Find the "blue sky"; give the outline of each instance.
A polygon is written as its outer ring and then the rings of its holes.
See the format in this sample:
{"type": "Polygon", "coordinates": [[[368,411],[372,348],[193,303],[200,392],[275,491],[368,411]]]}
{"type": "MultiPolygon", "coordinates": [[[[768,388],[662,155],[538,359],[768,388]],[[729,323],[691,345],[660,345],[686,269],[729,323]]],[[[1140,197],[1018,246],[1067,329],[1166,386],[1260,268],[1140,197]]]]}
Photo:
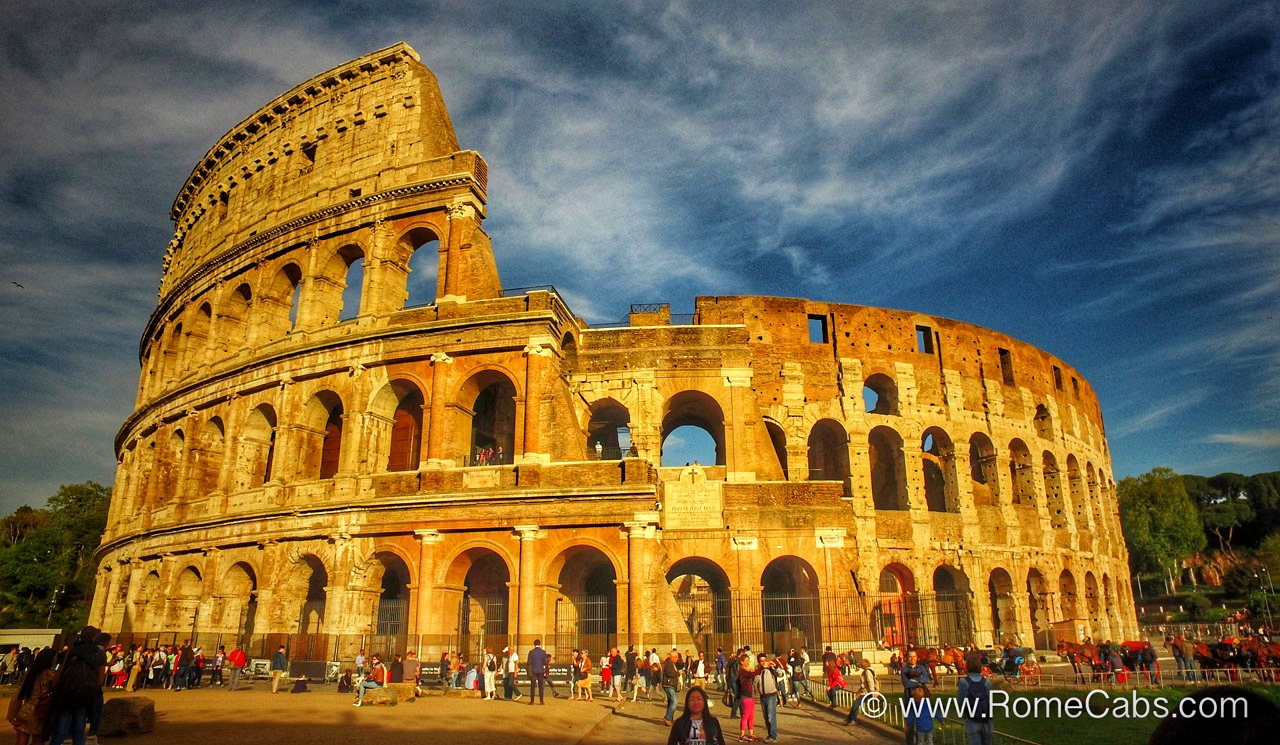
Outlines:
{"type": "Polygon", "coordinates": [[[54,1],[8,10],[0,38],[0,515],[21,503],[41,504],[62,483],[114,478],[113,435],[134,404],[138,338],[155,303],[172,199],[199,157],[227,130],[282,91],[339,63],[404,39],[438,77],[461,145],[482,152],[491,166],[489,230],[505,286],[555,284],[580,315],[595,321],[619,320],[632,302],[671,302],[673,312],[691,312],[696,294],[771,294],[909,309],[995,328],[1063,357],[1090,381],[1100,397],[1118,477],[1166,464],[1186,474],[1280,470],[1280,10],[1274,2],[893,2],[865,3],[637,2],[275,2],[174,4],[54,1]]]}

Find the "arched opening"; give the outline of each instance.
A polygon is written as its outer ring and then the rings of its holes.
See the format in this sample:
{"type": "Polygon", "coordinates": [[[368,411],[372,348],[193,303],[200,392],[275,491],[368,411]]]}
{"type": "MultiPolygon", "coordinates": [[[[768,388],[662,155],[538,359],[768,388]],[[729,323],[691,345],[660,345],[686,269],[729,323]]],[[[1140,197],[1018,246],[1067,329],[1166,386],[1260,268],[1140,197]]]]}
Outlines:
{"type": "Polygon", "coordinates": [[[293,567],[283,588],[281,602],[286,609],[294,609],[298,633],[312,635],[323,633],[326,609],[326,588],[329,584],[329,576],[326,568],[319,558],[308,553],[293,567]]]}
{"type": "Polygon", "coordinates": [[[396,406],[392,413],[387,465],[387,471],[392,472],[417,470],[420,465],[420,453],[422,434],[422,421],[424,401],[422,392],[412,383],[405,381],[393,381],[390,386],[396,400],[396,406]]]}
{"type": "Polygon", "coordinates": [[[587,448],[588,458],[600,460],[617,460],[622,458],[626,447],[630,445],[629,434],[629,426],[630,416],[628,410],[614,399],[610,398],[598,401],[591,405],[591,416],[588,423],[587,448]]]}
{"type": "Polygon", "coordinates": [[[360,314],[365,271],[363,250],[353,245],[349,245],[339,249],[335,258],[341,263],[342,289],[341,304],[337,319],[341,322],[355,318],[360,314]]]}
{"type": "Polygon", "coordinates": [[[963,571],[946,565],[935,568],[932,580],[933,584],[936,622],[936,636],[929,643],[957,646],[963,646],[974,640],[973,629],[972,595],[970,591],[968,578],[963,571]]]}
{"type": "Polygon", "coordinates": [[[1022,440],[1014,438],[1009,445],[1011,483],[1012,487],[1012,504],[1033,505],[1035,493],[1033,468],[1030,451],[1022,440]]]}
{"type": "Polygon", "coordinates": [[[240,468],[236,469],[240,490],[257,488],[274,479],[274,471],[276,428],[276,416],[274,410],[270,405],[262,404],[251,411],[247,417],[244,428],[244,436],[241,440],[240,468]]]}
{"type": "Polygon", "coordinates": [[[999,492],[998,459],[994,446],[991,441],[985,434],[978,432],[971,435],[969,452],[970,466],[971,492],[976,506],[996,506],[999,492]]]}
{"type": "Polygon", "coordinates": [[[784,556],[773,560],[766,567],[761,576],[762,627],[765,634],[765,650],[773,650],[805,647],[819,650],[823,641],[822,633],[821,610],[817,574],[807,561],[795,556],[784,556]]]}
{"type": "Polygon", "coordinates": [[[178,504],[182,499],[181,487],[182,483],[182,472],[185,454],[185,436],[181,429],[176,429],[170,435],[159,466],[159,482],[156,498],[158,504],[178,504]]]}
{"type": "Polygon", "coordinates": [[[566,332],[561,339],[561,351],[562,355],[561,366],[561,370],[563,374],[570,375],[577,371],[578,359],[578,346],[575,338],[571,332],[566,332]]]}
{"type": "Polygon", "coordinates": [[[140,585],[134,601],[132,611],[126,614],[127,626],[130,630],[145,631],[159,631],[167,628],[161,615],[164,601],[162,585],[158,572],[150,571],[140,585]]]}
{"type": "Polygon", "coordinates": [[[436,302],[441,284],[440,280],[441,244],[439,238],[431,231],[425,228],[416,228],[405,235],[402,239],[412,253],[408,263],[408,275],[406,279],[406,299],[403,305],[405,309],[430,305],[436,302]]]}
{"type": "Polygon", "coordinates": [[[185,355],[182,365],[184,373],[199,369],[205,362],[210,335],[212,328],[212,309],[210,303],[204,302],[199,307],[193,317],[185,344],[185,355]]]}
{"type": "Polygon", "coordinates": [[[181,377],[182,369],[183,343],[183,328],[181,323],[177,323],[171,328],[165,347],[164,356],[165,360],[163,378],[167,382],[181,377]]]}
{"type": "Polygon", "coordinates": [[[201,426],[190,453],[189,484],[186,493],[196,499],[205,497],[219,489],[218,481],[225,453],[225,432],[221,418],[214,416],[201,426]]]}
{"type": "Polygon", "coordinates": [[[878,577],[878,593],[871,612],[871,621],[873,630],[882,644],[890,648],[919,643],[921,638],[919,599],[915,589],[913,573],[905,566],[899,563],[893,563],[883,568],[878,577]]]}
{"type": "Polygon", "coordinates": [[[180,630],[183,632],[190,631],[193,636],[197,632],[198,608],[203,592],[203,579],[199,571],[193,566],[188,566],[179,574],[174,586],[173,594],[170,599],[169,628],[180,630]]]}
{"type": "Polygon", "coordinates": [[[1067,525],[1067,517],[1061,476],[1056,458],[1051,452],[1046,450],[1042,454],[1042,467],[1043,485],[1052,528],[1059,532],[1056,539],[1062,547],[1069,545],[1069,536],[1064,532],[1067,525]]]}
{"type": "Polygon", "coordinates": [[[382,574],[380,582],[381,591],[378,600],[375,624],[375,633],[378,639],[374,646],[386,650],[406,649],[408,632],[410,604],[410,572],[404,560],[393,552],[379,552],[374,555],[382,568],[382,574]]]}
{"type": "Polygon", "coordinates": [[[698,557],[687,557],[674,563],[666,574],[666,579],[689,631],[700,651],[707,652],[731,643],[733,629],[730,587],[727,575],[719,565],[709,559],[698,557]]]}
{"type": "Polygon", "coordinates": [[[888,415],[899,415],[898,393],[895,381],[887,375],[877,372],[866,379],[863,390],[864,405],[866,413],[888,415]]]}
{"type": "Polygon", "coordinates": [[[1052,418],[1046,406],[1042,404],[1038,404],[1034,418],[1034,423],[1037,434],[1040,438],[1049,439],[1053,439],[1053,423],[1052,418]]]}
{"type": "Polygon", "coordinates": [[[786,445],[786,436],[780,425],[773,421],[765,419],[765,424],[775,456],[777,457],[780,468],[783,474],[784,480],[789,480],[788,456],[786,445]]]}
{"type": "Polygon", "coordinates": [[[723,410],[713,397],[698,391],[683,391],[671,397],[667,402],[662,428],[662,448],[661,465],[666,466],[679,466],[696,462],[702,465],[725,465],[724,426],[723,410]],[[705,437],[694,431],[701,430],[705,437]]]}
{"type": "Polygon", "coordinates": [[[238,645],[244,645],[254,633],[257,610],[257,585],[256,574],[251,566],[243,562],[238,562],[227,570],[222,584],[224,597],[223,625],[233,631],[238,645]]]}
{"type": "Polygon", "coordinates": [[[1077,458],[1073,455],[1068,455],[1067,462],[1067,478],[1072,510],[1080,542],[1080,550],[1093,551],[1092,533],[1090,531],[1089,518],[1089,506],[1085,491],[1085,484],[1077,458]]]}
{"type": "Polygon", "coordinates": [[[809,481],[837,481],[841,482],[846,495],[851,494],[849,463],[848,434],[842,425],[831,419],[822,419],[815,424],[810,433],[808,441],[809,481]]]}
{"type": "Polygon", "coordinates": [[[1086,572],[1085,581],[1085,595],[1087,615],[1089,622],[1089,628],[1088,635],[1093,636],[1099,634],[1104,628],[1101,612],[1101,601],[1097,579],[1092,572],[1086,572]]]}
{"type": "Polygon", "coordinates": [[[517,392],[513,383],[504,375],[494,372],[485,372],[473,379],[480,390],[471,406],[472,413],[470,445],[471,465],[498,465],[512,462],[515,443],[516,411],[515,397],[517,392]]]}
{"type": "Polygon", "coordinates": [[[906,481],[902,451],[903,441],[899,433],[888,427],[880,426],[872,429],[869,435],[869,453],[873,500],[874,508],[878,510],[905,510],[909,508],[905,485],[906,481]]]}
{"type": "Polygon", "coordinates": [[[309,400],[304,409],[303,422],[298,432],[303,441],[301,445],[302,458],[299,464],[299,477],[305,479],[330,479],[337,473],[340,463],[344,417],[341,399],[333,391],[320,391],[309,400]]]}
{"type": "Polygon", "coordinates": [[[302,273],[297,264],[290,262],[280,268],[273,279],[263,299],[263,310],[261,324],[263,334],[262,341],[269,342],[282,338],[295,328],[301,287],[302,273]]]}
{"type": "Polygon", "coordinates": [[[1037,569],[1031,569],[1028,573],[1026,585],[1030,615],[1035,636],[1034,643],[1039,648],[1042,637],[1050,628],[1049,608],[1047,602],[1047,593],[1044,578],[1037,569]]]}
{"type": "Polygon", "coordinates": [[[252,302],[252,292],[248,284],[241,284],[230,293],[220,309],[218,324],[219,328],[217,336],[221,346],[220,352],[223,357],[234,355],[247,346],[249,340],[248,331],[248,319],[252,302]]]}
{"type": "Polygon", "coordinates": [[[929,511],[959,513],[959,501],[955,463],[954,448],[950,437],[942,428],[932,427],[923,432],[921,452],[926,504],[929,511]]]}
{"type": "Polygon", "coordinates": [[[1000,648],[1007,640],[1017,642],[1021,639],[1017,631],[1017,619],[1016,606],[1013,596],[1013,581],[1008,572],[1000,568],[996,568],[990,574],[988,587],[992,617],[993,638],[992,645],[1000,648]]]}
{"type": "Polygon", "coordinates": [[[463,592],[457,609],[459,634],[463,637],[459,647],[473,660],[481,659],[486,646],[496,653],[510,641],[508,623],[511,574],[507,563],[496,553],[489,549],[477,547],[466,551],[456,559],[450,573],[451,578],[465,569],[462,580],[463,592]]]}
{"type": "Polygon", "coordinates": [[[556,648],[562,654],[573,648],[606,651],[617,642],[617,609],[618,595],[614,565],[601,550],[589,546],[574,546],[561,553],[552,566],[552,571],[558,571],[559,596],[555,603],[554,614],[556,634],[556,648]]]}

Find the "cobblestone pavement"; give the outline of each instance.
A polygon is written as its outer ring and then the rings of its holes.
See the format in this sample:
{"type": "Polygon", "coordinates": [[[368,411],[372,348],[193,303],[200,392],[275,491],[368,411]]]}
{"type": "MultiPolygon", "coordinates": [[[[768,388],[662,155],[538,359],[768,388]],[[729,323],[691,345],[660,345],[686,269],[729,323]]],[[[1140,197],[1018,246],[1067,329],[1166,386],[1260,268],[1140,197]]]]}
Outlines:
{"type": "MultiPolygon", "coordinates": [[[[157,720],[155,731],[139,738],[110,738],[103,741],[127,745],[132,739],[145,745],[292,745],[348,745],[364,743],[447,745],[488,745],[556,743],[560,745],[632,745],[667,742],[668,730],[661,720],[666,706],[659,701],[618,704],[598,696],[592,703],[548,697],[545,706],[529,706],[527,696],[518,702],[491,702],[473,698],[434,695],[393,707],[373,706],[353,707],[351,695],[333,693],[330,685],[305,695],[271,694],[268,685],[259,681],[252,689],[233,692],[218,688],[175,692],[162,690],[139,692],[155,701],[157,720]]],[[[884,743],[890,741],[868,729],[841,726],[839,715],[807,705],[803,708],[786,708],[780,715],[780,743],[884,743]]],[[[737,721],[721,718],[730,742],[736,742],[737,721]]],[[[762,720],[757,711],[757,737],[766,736],[762,720]]],[[[12,687],[0,688],[0,700],[12,694],[12,687]]],[[[713,714],[724,714],[723,705],[715,704],[713,714]]],[[[109,692],[108,699],[124,694],[109,692]]]]}

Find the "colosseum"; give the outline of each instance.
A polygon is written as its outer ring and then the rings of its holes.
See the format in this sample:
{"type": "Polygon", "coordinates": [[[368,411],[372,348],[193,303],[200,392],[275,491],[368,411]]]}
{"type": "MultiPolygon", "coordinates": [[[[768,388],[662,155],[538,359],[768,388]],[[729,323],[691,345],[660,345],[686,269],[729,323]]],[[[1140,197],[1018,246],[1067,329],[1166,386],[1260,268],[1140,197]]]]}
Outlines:
{"type": "Polygon", "coordinates": [[[996,331],[915,312],[777,297],[698,297],[691,315],[673,315],[668,304],[634,305],[624,323],[590,325],[550,286],[504,288],[485,228],[488,165],[477,152],[460,149],[436,79],[410,47],[399,43],[322,73],[279,96],[238,124],[200,158],[175,200],[159,301],[141,339],[138,402],[114,441],[119,466],[98,571],[91,621],[127,640],[245,643],[256,654],[285,642],[295,660],[347,660],[358,650],[525,648],[539,638],[560,658],[572,647],[642,646],[875,649],[904,644],[1051,644],[1055,638],[1131,638],[1137,628],[1100,405],[1087,381],[1066,362],[996,331]],[[668,463],[662,449],[676,430],[696,432],[710,444],[705,459],[668,463]]]}

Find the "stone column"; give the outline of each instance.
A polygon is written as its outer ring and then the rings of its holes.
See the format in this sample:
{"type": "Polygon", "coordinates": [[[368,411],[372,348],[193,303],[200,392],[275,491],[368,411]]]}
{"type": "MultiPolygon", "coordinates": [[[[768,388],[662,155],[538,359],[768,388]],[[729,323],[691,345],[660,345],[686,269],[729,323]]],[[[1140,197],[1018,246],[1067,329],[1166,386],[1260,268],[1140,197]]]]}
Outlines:
{"type": "Polygon", "coordinates": [[[643,578],[644,572],[643,567],[644,543],[650,523],[643,521],[625,522],[628,538],[628,567],[627,590],[628,595],[627,612],[627,642],[638,647],[641,643],[640,635],[644,605],[643,596],[644,583],[643,578]]]}
{"type": "Polygon", "coordinates": [[[526,361],[524,420],[523,433],[523,444],[519,458],[521,463],[548,463],[551,459],[541,440],[541,407],[543,392],[542,377],[549,357],[553,354],[551,345],[541,340],[533,340],[523,351],[526,361]]]}
{"type": "Polygon", "coordinates": [[[534,625],[537,620],[536,608],[537,598],[535,578],[536,574],[536,541],[540,536],[539,525],[517,525],[513,527],[520,538],[518,592],[519,601],[517,611],[516,625],[517,635],[515,644],[520,648],[528,648],[538,632],[534,625]]]}
{"type": "Polygon", "coordinates": [[[439,272],[444,277],[443,290],[436,302],[465,302],[466,298],[462,286],[462,246],[466,231],[476,219],[476,210],[472,204],[462,203],[448,208],[447,213],[449,224],[447,240],[442,241],[439,272]]]}
{"type": "Polygon", "coordinates": [[[417,645],[410,645],[417,647],[421,656],[422,637],[432,628],[431,618],[433,607],[431,592],[435,570],[436,548],[443,539],[438,530],[432,529],[418,529],[413,532],[419,543],[419,558],[417,575],[418,581],[415,589],[415,625],[413,634],[419,637],[417,645]]]}
{"type": "Polygon", "coordinates": [[[443,456],[445,437],[447,426],[447,389],[449,365],[453,364],[453,359],[444,352],[435,352],[430,360],[432,370],[431,399],[429,407],[426,468],[446,468],[450,465],[443,456]]]}

